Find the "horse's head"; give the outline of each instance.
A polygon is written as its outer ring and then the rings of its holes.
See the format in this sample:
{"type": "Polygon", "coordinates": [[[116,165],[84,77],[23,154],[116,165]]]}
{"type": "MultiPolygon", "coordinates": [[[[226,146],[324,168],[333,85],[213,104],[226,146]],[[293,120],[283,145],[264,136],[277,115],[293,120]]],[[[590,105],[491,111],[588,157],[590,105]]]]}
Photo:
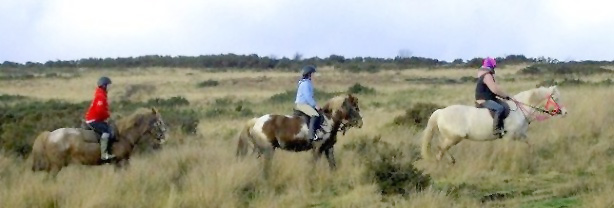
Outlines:
{"type": "Polygon", "coordinates": [[[544,88],[540,88],[539,98],[541,97],[539,106],[544,106],[544,109],[549,112],[549,114],[553,116],[558,115],[560,115],[565,116],[568,112],[566,108],[561,105],[561,96],[560,91],[559,91],[557,86],[550,86],[552,87],[544,88]]]}
{"type": "Polygon", "coordinates": [[[162,118],[162,116],[159,111],[155,108],[151,108],[151,115],[152,119],[147,123],[150,125],[148,129],[149,129],[148,132],[153,135],[158,143],[161,144],[165,143],[167,139],[167,127],[162,118]]]}
{"type": "Polygon", "coordinates": [[[362,117],[359,106],[358,98],[350,94],[344,96],[338,96],[333,98],[326,103],[323,109],[325,114],[329,114],[336,123],[340,122],[340,127],[344,134],[348,129],[352,127],[356,127],[361,128],[363,124],[362,117]]]}
{"type": "Polygon", "coordinates": [[[567,115],[568,111],[567,111],[566,107],[562,106],[561,103],[561,97],[560,92],[557,87],[558,86],[551,86],[549,89],[551,90],[550,97],[551,100],[548,100],[545,106],[546,110],[551,110],[548,108],[554,108],[553,112],[559,114],[563,116],[567,115]]]}
{"type": "Polygon", "coordinates": [[[564,116],[568,113],[567,109],[561,105],[561,94],[556,85],[549,87],[540,87],[536,89],[523,92],[518,95],[519,99],[533,106],[535,109],[548,114],[552,116],[560,115],[564,116]]]}
{"type": "Polygon", "coordinates": [[[348,127],[354,127],[362,128],[363,123],[362,119],[362,115],[360,114],[360,110],[358,100],[358,98],[353,96],[349,93],[344,103],[344,109],[345,109],[347,113],[344,119],[348,121],[350,121],[346,124],[350,126],[348,127]]]}

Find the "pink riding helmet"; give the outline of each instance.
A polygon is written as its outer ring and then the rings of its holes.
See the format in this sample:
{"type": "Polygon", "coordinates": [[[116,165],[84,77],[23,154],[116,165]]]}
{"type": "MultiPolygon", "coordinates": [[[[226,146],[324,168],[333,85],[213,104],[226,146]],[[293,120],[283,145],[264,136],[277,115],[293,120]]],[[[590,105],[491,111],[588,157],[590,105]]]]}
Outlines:
{"type": "Polygon", "coordinates": [[[486,67],[492,69],[496,68],[496,60],[490,57],[488,57],[483,60],[483,64],[482,67],[486,67]]]}

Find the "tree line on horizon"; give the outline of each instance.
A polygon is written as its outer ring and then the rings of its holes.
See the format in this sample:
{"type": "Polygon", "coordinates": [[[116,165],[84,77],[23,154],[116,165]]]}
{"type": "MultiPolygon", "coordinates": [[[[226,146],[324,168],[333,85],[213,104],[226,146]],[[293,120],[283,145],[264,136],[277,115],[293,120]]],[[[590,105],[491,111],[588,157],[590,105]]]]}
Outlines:
{"type": "MultiPolygon", "coordinates": [[[[0,63],[0,69],[34,69],[57,68],[115,68],[119,69],[130,68],[158,67],[187,68],[238,69],[251,69],[266,70],[270,69],[293,70],[307,64],[315,65],[319,67],[330,66],[344,70],[357,71],[377,71],[381,69],[439,68],[452,68],[475,67],[481,66],[483,58],[479,57],[467,60],[456,59],[451,62],[431,58],[411,56],[411,57],[398,56],[394,58],[360,57],[347,58],[340,55],[331,55],[325,58],[314,57],[302,59],[302,55],[297,53],[293,58],[277,58],[273,56],[259,56],[255,54],[245,55],[232,54],[189,56],[172,56],[150,55],[135,57],[103,58],[87,58],[76,60],[64,60],[48,61],[44,63],[36,62],[21,63],[6,61],[0,63]]],[[[510,55],[503,57],[495,57],[500,66],[519,64],[557,64],[564,63],[599,64],[613,64],[614,61],[601,61],[561,62],[555,59],[542,57],[536,58],[529,58],[523,55],[510,55]]]]}

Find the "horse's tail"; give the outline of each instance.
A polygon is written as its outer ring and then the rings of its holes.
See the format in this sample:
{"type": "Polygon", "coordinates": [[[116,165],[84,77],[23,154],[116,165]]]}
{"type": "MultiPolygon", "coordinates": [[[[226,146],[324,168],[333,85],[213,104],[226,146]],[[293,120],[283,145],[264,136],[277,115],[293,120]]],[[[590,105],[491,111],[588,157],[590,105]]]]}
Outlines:
{"type": "Polygon", "coordinates": [[[428,121],[428,123],[423,133],[421,150],[421,154],[424,159],[429,159],[430,157],[430,153],[431,141],[433,137],[434,132],[438,129],[437,124],[438,116],[441,110],[437,110],[433,112],[428,121]]]}
{"type": "Polygon", "coordinates": [[[34,142],[32,149],[32,158],[33,162],[32,167],[32,171],[36,171],[47,170],[49,165],[48,161],[45,155],[45,144],[47,140],[50,133],[49,131],[44,131],[37,136],[34,142]]]}
{"type": "Polygon", "coordinates": [[[250,130],[255,124],[257,120],[257,118],[251,118],[243,127],[239,135],[237,150],[236,155],[239,156],[245,156],[247,153],[250,140],[251,136],[250,130]]]}

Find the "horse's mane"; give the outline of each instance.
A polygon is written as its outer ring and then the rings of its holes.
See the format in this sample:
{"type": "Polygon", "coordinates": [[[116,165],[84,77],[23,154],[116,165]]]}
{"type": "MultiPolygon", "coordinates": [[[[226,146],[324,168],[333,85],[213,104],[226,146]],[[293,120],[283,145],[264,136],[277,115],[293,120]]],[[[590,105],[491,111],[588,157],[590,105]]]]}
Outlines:
{"type": "Polygon", "coordinates": [[[519,100],[533,104],[533,103],[537,102],[543,98],[549,93],[558,93],[556,86],[546,87],[541,86],[541,87],[536,88],[524,91],[514,95],[514,99],[515,98],[519,100]]]}
{"type": "Polygon", "coordinates": [[[341,118],[347,116],[344,114],[348,113],[349,109],[344,109],[348,107],[343,104],[348,104],[352,105],[353,104],[357,105],[358,99],[350,94],[345,94],[343,95],[339,95],[332,98],[328,100],[324,106],[322,108],[323,113],[328,117],[333,118],[333,120],[337,121],[341,118]],[[341,117],[336,117],[338,116],[343,116],[341,117]]]}
{"type": "Polygon", "coordinates": [[[337,110],[341,110],[343,106],[344,101],[346,100],[348,96],[346,95],[338,95],[328,100],[322,109],[324,112],[328,112],[331,113],[337,110]]]}
{"type": "Polygon", "coordinates": [[[140,122],[143,122],[143,117],[152,114],[152,109],[148,108],[140,108],[130,115],[126,117],[121,119],[116,123],[118,130],[125,130],[131,127],[135,126],[135,124],[140,124],[140,122]]]}

